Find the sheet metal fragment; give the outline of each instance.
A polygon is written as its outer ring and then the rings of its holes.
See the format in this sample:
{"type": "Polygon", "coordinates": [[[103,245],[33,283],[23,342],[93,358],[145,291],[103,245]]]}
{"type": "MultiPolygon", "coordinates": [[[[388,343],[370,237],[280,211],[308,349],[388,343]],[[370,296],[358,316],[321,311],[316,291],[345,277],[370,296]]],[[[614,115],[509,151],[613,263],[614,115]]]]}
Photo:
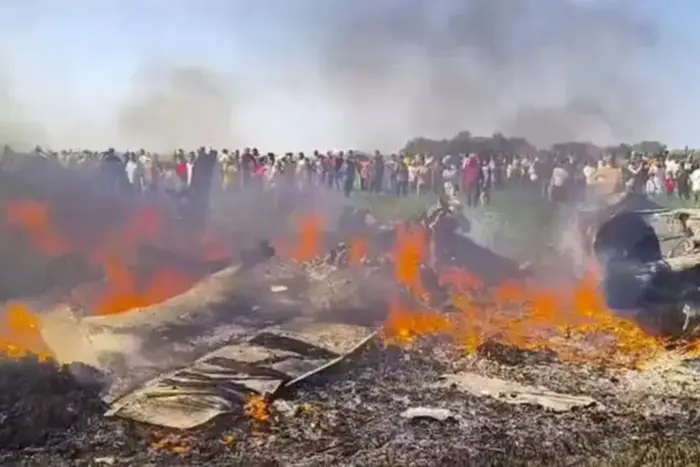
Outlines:
{"type": "Polygon", "coordinates": [[[338,363],[370,341],[377,334],[371,328],[332,323],[291,322],[284,325],[271,327],[242,342],[224,346],[196,360],[193,364],[156,378],[112,404],[107,415],[135,420],[140,422],[180,429],[194,428],[243,404],[249,394],[274,395],[282,388],[286,388],[338,363]]]}

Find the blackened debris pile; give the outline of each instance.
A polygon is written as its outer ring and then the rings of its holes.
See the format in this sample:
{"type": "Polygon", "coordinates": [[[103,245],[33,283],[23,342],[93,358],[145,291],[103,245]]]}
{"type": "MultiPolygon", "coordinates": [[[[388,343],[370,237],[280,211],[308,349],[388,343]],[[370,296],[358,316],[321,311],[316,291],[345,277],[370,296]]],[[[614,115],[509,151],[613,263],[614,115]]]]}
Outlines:
{"type": "Polygon", "coordinates": [[[40,361],[34,357],[27,357],[19,360],[0,360],[0,450],[15,450],[35,446],[44,446],[62,442],[66,438],[86,429],[93,417],[101,417],[106,407],[99,396],[100,387],[97,381],[91,382],[84,378],[77,379],[67,366],[60,366],[52,361],[40,361]]]}

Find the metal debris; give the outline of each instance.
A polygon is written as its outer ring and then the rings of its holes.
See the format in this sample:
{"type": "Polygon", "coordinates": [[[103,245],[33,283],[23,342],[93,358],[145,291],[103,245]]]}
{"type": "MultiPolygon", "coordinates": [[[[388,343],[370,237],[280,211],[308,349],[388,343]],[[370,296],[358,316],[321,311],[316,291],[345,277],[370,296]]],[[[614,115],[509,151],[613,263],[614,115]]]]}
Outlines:
{"type": "Polygon", "coordinates": [[[456,421],[457,419],[455,415],[450,410],[441,408],[421,407],[413,407],[403,411],[400,415],[401,417],[411,419],[430,419],[442,422],[449,421],[449,420],[456,421]]]}
{"type": "Polygon", "coordinates": [[[331,323],[324,324],[305,321],[296,321],[269,328],[238,344],[227,345],[198,359],[191,365],[158,377],[112,404],[106,415],[135,420],[144,423],[180,429],[188,429],[202,425],[218,415],[231,411],[236,407],[242,405],[247,395],[256,394],[272,398],[282,389],[287,388],[337,364],[366,344],[377,334],[371,328],[331,323]]]}
{"type": "Polygon", "coordinates": [[[470,372],[463,372],[455,374],[449,374],[441,376],[441,381],[433,385],[433,387],[452,387],[479,397],[488,396],[508,404],[521,404],[536,405],[555,412],[563,412],[570,411],[576,408],[582,408],[594,406],[602,407],[596,400],[590,397],[557,393],[541,387],[528,386],[513,382],[495,378],[491,378],[470,372]]]}

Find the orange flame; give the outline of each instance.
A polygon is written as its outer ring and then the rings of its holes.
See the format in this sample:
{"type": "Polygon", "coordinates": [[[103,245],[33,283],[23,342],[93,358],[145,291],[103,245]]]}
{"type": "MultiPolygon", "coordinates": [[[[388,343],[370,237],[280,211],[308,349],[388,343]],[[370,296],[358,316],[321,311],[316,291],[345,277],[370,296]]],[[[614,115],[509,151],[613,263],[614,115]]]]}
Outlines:
{"type": "MultiPolygon", "coordinates": [[[[599,361],[617,365],[636,366],[652,358],[665,348],[663,340],[649,335],[632,320],[619,316],[605,307],[603,299],[591,276],[564,289],[557,287],[551,289],[524,284],[506,283],[489,289],[476,277],[458,268],[449,268],[439,274],[440,284],[449,290],[451,306],[455,313],[445,314],[423,310],[410,310],[393,302],[384,328],[385,342],[397,345],[411,345],[421,336],[446,335],[468,352],[473,352],[489,339],[524,349],[552,349],[565,361],[599,361]]],[[[395,279],[417,298],[423,298],[426,294],[420,278],[419,268],[424,256],[424,233],[419,230],[402,228],[398,232],[395,253],[395,279]]]]}
{"type": "Polygon", "coordinates": [[[10,204],[6,210],[6,220],[9,225],[21,229],[28,235],[31,242],[42,254],[51,257],[59,256],[68,252],[70,250],[67,240],[57,233],[53,226],[49,206],[35,201],[19,201],[10,204]]]}
{"type": "Polygon", "coordinates": [[[426,257],[426,234],[425,230],[419,227],[402,227],[397,230],[397,240],[394,252],[395,272],[395,278],[398,283],[404,286],[415,295],[419,298],[424,299],[426,295],[426,292],[421,281],[420,268],[426,257]]]}
{"type": "Polygon", "coordinates": [[[268,422],[270,417],[269,410],[269,405],[266,399],[262,396],[258,394],[251,394],[247,396],[244,408],[245,414],[256,422],[268,422]]]}
{"type": "Polygon", "coordinates": [[[362,264],[362,261],[366,258],[368,251],[367,242],[363,239],[357,238],[350,243],[348,260],[350,265],[354,266],[358,266],[362,264]]]}
{"type": "Polygon", "coordinates": [[[39,321],[37,317],[26,305],[16,302],[6,304],[5,314],[0,332],[0,353],[12,358],[18,358],[31,353],[36,355],[39,359],[44,360],[52,356],[41,336],[39,329],[39,321]]]}
{"type": "Polygon", "coordinates": [[[319,256],[322,250],[322,238],[323,224],[320,217],[316,214],[312,213],[301,216],[298,223],[299,229],[297,243],[291,248],[290,255],[291,259],[298,261],[309,261],[319,256]]]}
{"type": "MultiPolygon", "coordinates": [[[[90,263],[101,267],[105,274],[105,282],[100,295],[93,302],[94,313],[111,314],[159,303],[188,289],[197,278],[172,268],[158,267],[150,275],[139,280],[127,264],[136,262],[140,246],[147,244],[158,244],[167,230],[164,212],[154,205],[140,206],[129,215],[120,226],[95,245],[72,244],[56,227],[51,216],[50,205],[36,201],[14,201],[5,208],[5,219],[8,225],[25,233],[30,244],[44,255],[54,257],[69,253],[79,254],[87,258],[90,263]],[[145,284],[139,288],[139,283],[145,284]]],[[[207,259],[214,257],[220,258],[227,253],[223,244],[214,236],[210,235],[192,248],[196,254],[207,259]]],[[[184,239],[189,237],[183,232],[180,236],[184,239]]]]}

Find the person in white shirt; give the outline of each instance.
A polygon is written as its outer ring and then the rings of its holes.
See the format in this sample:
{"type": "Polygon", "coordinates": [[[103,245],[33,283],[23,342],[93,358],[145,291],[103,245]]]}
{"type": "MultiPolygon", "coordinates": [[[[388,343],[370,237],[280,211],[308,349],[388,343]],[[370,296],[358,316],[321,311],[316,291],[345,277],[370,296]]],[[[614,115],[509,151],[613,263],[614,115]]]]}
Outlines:
{"type": "Polygon", "coordinates": [[[444,166],[442,174],[443,176],[443,184],[444,190],[448,198],[454,198],[458,190],[458,173],[457,167],[451,164],[448,164],[444,166]]]}
{"type": "Polygon", "coordinates": [[[559,203],[566,201],[567,197],[567,187],[569,179],[569,174],[561,162],[557,161],[553,169],[550,184],[549,195],[550,193],[550,200],[554,202],[559,203]]]}
{"type": "Polygon", "coordinates": [[[595,184],[595,177],[596,167],[592,164],[590,160],[587,160],[582,170],[585,180],[587,186],[595,184]]]}
{"type": "Polygon", "coordinates": [[[417,183],[418,167],[418,163],[417,159],[413,159],[408,167],[408,185],[410,193],[417,193],[417,183]]]}
{"type": "Polygon", "coordinates": [[[666,174],[671,177],[671,178],[676,179],[679,173],[680,169],[680,164],[676,161],[672,159],[667,159],[666,158],[665,163],[666,174]]]}
{"type": "Polygon", "coordinates": [[[127,177],[132,193],[139,194],[143,188],[144,178],[144,171],[142,165],[138,162],[135,154],[126,154],[127,161],[125,165],[125,169],[127,177]]]}
{"type": "Polygon", "coordinates": [[[196,158],[195,154],[191,153],[188,160],[186,164],[187,172],[187,186],[191,185],[193,170],[196,158]]]}
{"type": "Polygon", "coordinates": [[[700,166],[695,165],[690,175],[690,187],[693,194],[694,203],[697,204],[700,200],[700,166]]]}

